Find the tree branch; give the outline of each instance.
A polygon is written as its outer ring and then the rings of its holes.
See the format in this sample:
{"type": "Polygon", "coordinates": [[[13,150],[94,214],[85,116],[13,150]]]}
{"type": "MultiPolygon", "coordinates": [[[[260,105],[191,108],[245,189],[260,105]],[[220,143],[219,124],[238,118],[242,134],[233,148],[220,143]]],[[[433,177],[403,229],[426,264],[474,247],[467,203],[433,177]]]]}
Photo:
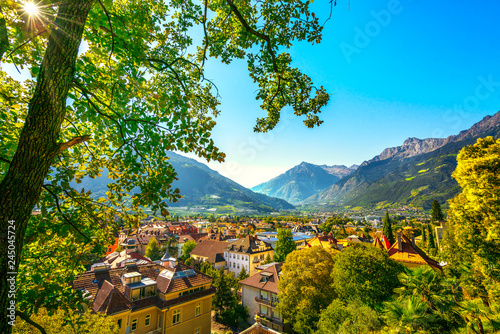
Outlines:
{"type": "Polygon", "coordinates": [[[29,39],[18,46],[8,54],[8,58],[9,57],[16,51],[33,40],[34,39],[44,33],[48,31],[44,29],[45,30],[43,30],[39,32],[34,36],[30,38],[29,39]]]}
{"type": "Polygon", "coordinates": [[[5,163],[10,164],[11,162],[11,161],[0,156],[0,161],[5,163]]]}
{"type": "Polygon", "coordinates": [[[59,203],[59,199],[56,194],[49,189],[46,185],[42,185],[42,188],[49,192],[53,197],[55,199],[57,208],[60,213],[65,221],[71,226],[81,235],[89,242],[91,241],[91,238],[90,238],[78,229],[66,216],[62,211],[59,203]]]}
{"type": "Polygon", "coordinates": [[[58,153],[59,153],[73,146],[89,140],[91,139],[91,136],[89,135],[82,135],[84,136],[79,136],[75,137],[69,141],[68,141],[64,143],[60,143],[58,153]]]}
{"type": "Polygon", "coordinates": [[[47,333],[44,328],[35,322],[30,319],[26,314],[18,310],[16,310],[16,315],[18,316],[32,326],[36,328],[43,334],[47,334],[47,333]]]}
{"type": "Polygon", "coordinates": [[[115,35],[111,21],[110,16],[106,8],[102,2],[101,0],[98,0],[99,3],[103,9],[107,18],[110,29],[110,31],[112,39],[112,43],[111,50],[108,61],[108,65],[114,51],[115,41],[114,37],[115,35]]]}
{"type": "Polygon", "coordinates": [[[273,67],[274,71],[277,73],[279,72],[277,64],[275,52],[273,50],[271,45],[271,41],[269,35],[266,35],[252,28],[244,18],[237,8],[234,4],[232,0],[226,0],[230,7],[232,11],[233,11],[240,22],[247,31],[253,35],[267,42],[266,43],[267,49],[272,59],[273,67]]]}
{"type": "Polygon", "coordinates": [[[203,68],[205,63],[206,57],[206,53],[208,48],[209,42],[209,40],[206,27],[207,16],[208,0],[205,0],[204,5],[204,11],[203,26],[205,38],[204,43],[205,44],[203,52],[202,66],[203,68]]]}

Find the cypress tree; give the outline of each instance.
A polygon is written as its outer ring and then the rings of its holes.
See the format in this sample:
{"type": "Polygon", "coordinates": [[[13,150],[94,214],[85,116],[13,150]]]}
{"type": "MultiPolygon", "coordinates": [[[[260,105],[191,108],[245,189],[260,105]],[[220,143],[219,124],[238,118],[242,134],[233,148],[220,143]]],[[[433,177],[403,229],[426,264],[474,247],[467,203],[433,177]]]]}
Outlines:
{"type": "Polygon", "coordinates": [[[392,229],[392,225],[388,212],[388,210],[386,210],[386,213],[383,222],[383,233],[387,239],[390,243],[392,245],[395,241],[394,235],[392,229]]]}
{"type": "Polygon", "coordinates": [[[435,251],[436,250],[435,241],[434,235],[432,229],[432,225],[430,222],[427,226],[428,238],[428,248],[429,252],[433,254],[435,251]]]}
{"type": "Polygon", "coordinates": [[[435,199],[432,203],[431,222],[441,221],[444,220],[444,216],[442,212],[441,207],[438,201],[436,200],[435,199]]]}
{"type": "Polygon", "coordinates": [[[421,239],[422,241],[421,246],[422,248],[426,246],[426,228],[424,224],[422,224],[421,231],[422,235],[421,233],[422,238],[421,239]]]}

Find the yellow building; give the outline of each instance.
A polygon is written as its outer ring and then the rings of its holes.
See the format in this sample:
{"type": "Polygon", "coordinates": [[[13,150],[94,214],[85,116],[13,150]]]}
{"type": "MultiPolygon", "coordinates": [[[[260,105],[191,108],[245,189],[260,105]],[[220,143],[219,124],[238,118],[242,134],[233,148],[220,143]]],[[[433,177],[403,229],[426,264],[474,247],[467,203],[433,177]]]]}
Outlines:
{"type": "Polygon", "coordinates": [[[312,239],[307,242],[308,247],[312,247],[317,246],[325,248],[329,248],[338,249],[338,244],[336,239],[334,238],[332,233],[331,232],[327,235],[323,234],[324,235],[316,235],[316,237],[312,239]]]}
{"type": "Polygon", "coordinates": [[[211,319],[212,299],[216,289],[211,286],[212,278],[185,265],[177,263],[175,259],[164,260],[161,265],[154,263],[144,265],[137,265],[134,260],[128,260],[122,268],[112,269],[105,265],[99,264],[93,265],[92,270],[76,277],[73,283],[73,288],[80,290],[90,299],[93,311],[115,317],[120,334],[130,333],[137,334],[211,334],[211,319]]]}

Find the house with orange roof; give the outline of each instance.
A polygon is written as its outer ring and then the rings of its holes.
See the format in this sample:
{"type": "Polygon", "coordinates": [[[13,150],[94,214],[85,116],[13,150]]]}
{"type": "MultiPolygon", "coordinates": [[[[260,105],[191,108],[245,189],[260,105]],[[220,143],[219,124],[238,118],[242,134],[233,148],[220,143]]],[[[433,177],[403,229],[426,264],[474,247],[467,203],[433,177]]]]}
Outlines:
{"type": "Polygon", "coordinates": [[[389,248],[388,253],[389,257],[394,260],[400,262],[409,268],[414,268],[423,265],[428,265],[437,270],[442,271],[442,268],[437,261],[434,260],[427,256],[415,243],[413,236],[412,236],[411,240],[402,233],[397,231],[397,239],[395,243],[389,248]]]}

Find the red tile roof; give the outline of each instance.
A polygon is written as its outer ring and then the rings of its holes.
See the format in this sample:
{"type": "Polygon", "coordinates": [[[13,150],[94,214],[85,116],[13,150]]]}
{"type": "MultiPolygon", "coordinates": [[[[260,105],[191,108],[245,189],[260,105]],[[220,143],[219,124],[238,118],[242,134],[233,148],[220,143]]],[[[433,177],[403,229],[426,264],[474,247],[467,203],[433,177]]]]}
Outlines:
{"type": "Polygon", "coordinates": [[[401,233],[401,245],[402,251],[399,250],[400,246],[399,239],[392,245],[388,251],[389,257],[397,261],[404,263],[423,264],[427,264],[436,269],[442,270],[442,268],[437,261],[434,260],[427,256],[427,254],[421,250],[418,246],[414,245],[405,235],[401,233]]]}
{"type": "Polygon", "coordinates": [[[188,289],[194,287],[211,283],[212,279],[211,277],[200,272],[182,263],[178,263],[174,268],[168,266],[157,278],[157,287],[159,291],[163,293],[168,293],[188,289]],[[190,269],[194,271],[195,275],[175,278],[175,273],[182,271],[190,270],[190,269]]]}

